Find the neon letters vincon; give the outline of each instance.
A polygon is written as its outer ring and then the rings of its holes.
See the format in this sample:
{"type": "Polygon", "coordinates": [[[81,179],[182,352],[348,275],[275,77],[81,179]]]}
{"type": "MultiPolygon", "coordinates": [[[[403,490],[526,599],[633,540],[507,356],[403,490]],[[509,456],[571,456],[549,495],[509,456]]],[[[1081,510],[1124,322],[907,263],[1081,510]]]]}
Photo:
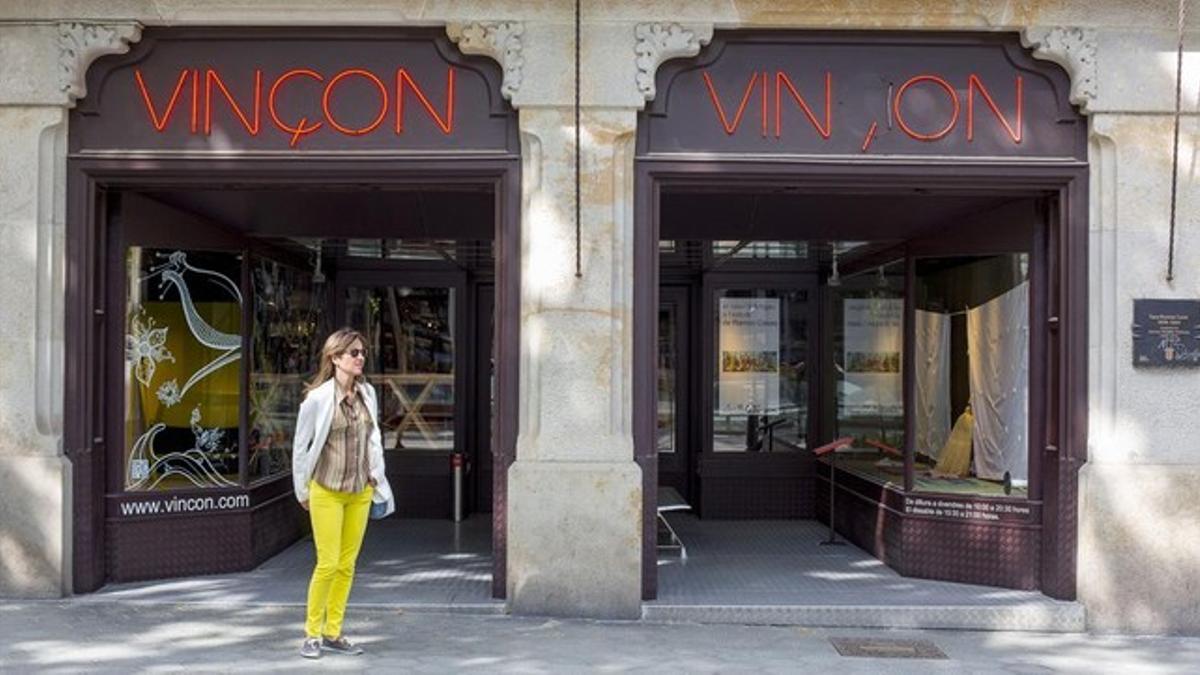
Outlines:
{"type": "Polygon", "coordinates": [[[189,134],[212,135],[215,118],[226,116],[226,129],[239,130],[254,138],[267,131],[287,135],[290,147],[297,147],[305,137],[323,130],[352,137],[378,133],[404,134],[410,109],[415,107],[431,121],[440,133],[448,136],[454,133],[456,72],[452,66],[446,69],[441,109],[432,101],[433,83],[422,83],[406,68],[400,67],[385,76],[364,68],[350,68],[330,73],[304,68],[296,68],[268,76],[260,68],[239,76],[235,85],[228,76],[210,68],[181,68],[171,85],[156,90],[148,84],[141,69],[134,69],[133,76],[150,124],[160,134],[173,125],[186,125],[189,134]],[[362,87],[367,93],[355,110],[339,112],[335,102],[348,86],[362,87]],[[295,101],[296,95],[311,100],[311,114],[290,110],[283,100],[295,101]],[[347,117],[362,118],[352,122],[347,117]]]}
{"type": "MultiPolygon", "coordinates": [[[[959,88],[938,74],[922,73],[910,77],[897,86],[888,87],[885,124],[895,123],[901,132],[913,140],[925,142],[937,141],[964,127],[967,142],[975,141],[977,121],[976,108],[979,100],[990,110],[992,123],[998,124],[1006,138],[1015,145],[1021,143],[1024,135],[1024,84],[1021,75],[1014,76],[1012,84],[1015,100],[1014,111],[1003,111],[980,76],[971,73],[959,88]],[[941,97],[947,102],[935,112],[925,111],[923,116],[914,113],[905,98],[922,89],[927,99],[941,97]]],[[[835,87],[833,73],[825,71],[819,91],[802,92],[786,71],[751,71],[740,91],[719,93],[710,72],[702,71],[701,76],[718,123],[726,135],[733,136],[742,124],[748,110],[758,109],[750,118],[763,138],[784,138],[785,132],[805,134],[808,128],[823,140],[829,141],[835,133],[836,121],[832,105],[835,87]],[[796,111],[800,113],[801,123],[796,124],[796,111]]],[[[880,121],[873,121],[860,147],[863,152],[867,151],[878,130],[880,121]]]]}

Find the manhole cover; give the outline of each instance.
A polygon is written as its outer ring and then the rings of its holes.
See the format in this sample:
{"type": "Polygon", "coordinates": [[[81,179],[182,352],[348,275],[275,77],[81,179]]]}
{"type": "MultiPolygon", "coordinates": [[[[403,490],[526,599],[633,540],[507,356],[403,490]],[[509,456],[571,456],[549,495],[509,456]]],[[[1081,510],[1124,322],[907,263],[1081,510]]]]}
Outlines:
{"type": "Polygon", "coordinates": [[[914,640],[871,638],[836,638],[829,638],[832,644],[841,656],[854,657],[927,659],[944,659],[948,658],[936,645],[926,640],[914,640]]]}

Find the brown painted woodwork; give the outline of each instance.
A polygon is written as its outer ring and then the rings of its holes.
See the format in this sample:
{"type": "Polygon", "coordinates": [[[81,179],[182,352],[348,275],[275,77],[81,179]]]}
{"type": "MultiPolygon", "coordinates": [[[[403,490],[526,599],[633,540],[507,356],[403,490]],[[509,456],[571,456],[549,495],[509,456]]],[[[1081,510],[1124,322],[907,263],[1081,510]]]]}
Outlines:
{"type": "MultiPolygon", "coordinates": [[[[658,241],[665,238],[913,239],[930,251],[937,250],[926,227],[960,236],[950,225],[965,214],[981,218],[1016,198],[1043,204],[1045,227],[1033,247],[1031,271],[1031,437],[1037,460],[1031,463],[1030,501],[1043,500],[1036,524],[1003,536],[1006,573],[1026,575],[1008,585],[1037,588],[1057,599],[1075,598],[1077,472],[1086,458],[1087,378],[1087,125],[1069,101],[1069,79],[1059,67],[1032,59],[1013,34],[986,34],[775,32],[718,32],[697,58],[667,62],[656,74],[658,96],[640,116],[635,178],[634,309],[634,443],[644,483],[643,598],[657,596],[654,510],[657,482],[654,438],[656,329],[659,276],[658,241]],[[998,121],[1015,112],[1016,99],[1003,99],[998,83],[1022,78],[1023,130],[1019,142],[998,121]],[[948,92],[938,104],[939,79],[951,83],[961,113],[971,104],[977,125],[970,139],[960,117],[940,136],[934,132],[951,116],[948,92]],[[886,114],[899,127],[895,97],[900,88],[932,91],[923,108],[907,97],[898,110],[909,129],[886,129],[886,114]],[[808,110],[786,89],[782,100],[766,82],[780,83],[781,72],[805,99],[808,110]],[[787,131],[776,136],[773,104],[787,105],[787,131]],[[812,228],[786,226],[799,203],[812,228]],[[979,83],[996,95],[996,110],[983,107],[979,83]],[[740,226],[756,199],[753,237],[740,226]],[[879,212],[896,221],[896,232],[877,222],[879,212]],[[828,114],[825,107],[825,78],[831,77],[828,114]],[[982,124],[992,124],[989,138],[982,137],[982,124]],[[1035,581],[1019,568],[1038,569],[1035,581]]],[[[940,525],[893,526],[891,514],[877,528],[856,538],[904,573],[924,574],[922,566],[902,563],[881,545],[908,546],[908,557],[935,559],[939,548],[993,536],[940,525]]],[[[952,565],[942,578],[990,578],[952,565]]],[[[905,285],[913,285],[910,261],[905,285]]]]}
{"type": "MultiPolygon", "coordinates": [[[[287,480],[275,480],[233,491],[249,494],[250,506],[219,517],[170,516],[151,520],[114,518],[116,505],[130,498],[106,480],[124,441],[107,427],[113,401],[122,397],[109,383],[122,372],[122,355],[111,348],[120,342],[124,313],[123,276],[117,276],[122,248],[111,195],[135,192],[186,194],[205,191],[256,190],[270,194],[335,192],[341,197],[369,188],[398,193],[458,189],[486,197],[487,236],[495,240],[497,395],[491,477],[494,485],[493,593],[502,598],[505,588],[505,494],[507,469],[515,457],[519,340],[519,164],[515,114],[500,95],[501,69],[488,59],[463,56],[435,29],[149,29],[129,54],[101,58],[88,72],[89,95],[71,114],[67,182],[66,362],[64,447],[74,469],[74,590],[90,592],[108,580],[250,568],[293,540],[300,524],[287,480]],[[405,59],[418,62],[456,69],[459,107],[453,140],[447,140],[439,129],[413,123],[400,138],[394,133],[371,138],[336,133],[307,135],[298,150],[271,138],[217,134],[242,124],[223,106],[209,136],[168,124],[161,135],[152,125],[133,124],[147,115],[143,102],[120,93],[122,77],[140,68],[149,84],[155,68],[177,69],[182,60],[204,57],[221,68],[302,58],[332,70],[342,58],[405,59]],[[160,543],[176,533],[215,542],[211,550],[173,549],[160,543]],[[139,551],[136,559],[109,551],[139,551]]],[[[186,219],[172,228],[148,228],[146,240],[181,246],[195,232],[186,219]]],[[[336,93],[342,103],[353,102],[355,88],[347,84],[336,93]]],[[[427,91],[436,88],[413,65],[413,75],[427,91]]],[[[245,102],[230,76],[224,80],[238,102],[245,102]]],[[[222,214],[194,215],[212,225],[222,214]]],[[[408,111],[418,119],[426,113],[419,106],[408,111]]],[[[154,85],[160,112],[162,82],[154,85]]],[[[210,227],[207,242],[219,236],[210,227]]]]}

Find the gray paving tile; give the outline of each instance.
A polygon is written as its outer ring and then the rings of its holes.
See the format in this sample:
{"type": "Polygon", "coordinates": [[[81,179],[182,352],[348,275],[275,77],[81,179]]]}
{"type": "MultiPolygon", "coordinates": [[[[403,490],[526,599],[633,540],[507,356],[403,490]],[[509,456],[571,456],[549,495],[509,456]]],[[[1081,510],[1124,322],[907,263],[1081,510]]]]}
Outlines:
{"type": "MultiPolygon", "coordinates": [[[[702,521],[691,514],[679,513],[667,516],[689,549],[686,563],[675,553],[665,551],[659,556],[658,600],[646,603],[644,615],[649,620],[759,624],[1079,630],[1083,623],[1082,607],[1073,603],[1057,603],[1037,593],[905,578],[855,546],[824,547],[819,545],[828,530],[814,521],[702,521]]],[[[394,519],[372,524],[361,552],[351,604],[358,606],[491,614],[504,612],[504,602],[492,599],[491,518],[477,515],[457,525],[447,521],[394,519]]],[[[314,558],[311,540],[306,537],[254,570],[244,573],[111,585],[81,600],[254,605],[303,605],[314,558]]]]}
{"type": "Polygon", "coordinates": [[[658,571],[659,604],[724,605],[932,605],[1018,605],[1049,601],[1041,593],[903,577],[863,550],[850,544],[830,548],[818,544],[828,536],[828,529],[814,521],[703,521],[691,514],[679,513],[667,516],[688,549],[686,562],[669,552],[660,557],[658,571]]]}

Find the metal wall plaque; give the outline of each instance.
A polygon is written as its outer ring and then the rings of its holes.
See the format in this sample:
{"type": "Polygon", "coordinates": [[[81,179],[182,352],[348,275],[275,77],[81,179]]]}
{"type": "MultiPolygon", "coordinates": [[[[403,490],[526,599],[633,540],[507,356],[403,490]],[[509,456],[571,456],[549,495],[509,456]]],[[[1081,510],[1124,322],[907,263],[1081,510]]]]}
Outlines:
{"type": "Polygon", "coordinates": [[[1132,330],[1133,344],[1133,363],[1135,367],[1200,367],[1200,300],[1135,299],[1132,330]]]}

